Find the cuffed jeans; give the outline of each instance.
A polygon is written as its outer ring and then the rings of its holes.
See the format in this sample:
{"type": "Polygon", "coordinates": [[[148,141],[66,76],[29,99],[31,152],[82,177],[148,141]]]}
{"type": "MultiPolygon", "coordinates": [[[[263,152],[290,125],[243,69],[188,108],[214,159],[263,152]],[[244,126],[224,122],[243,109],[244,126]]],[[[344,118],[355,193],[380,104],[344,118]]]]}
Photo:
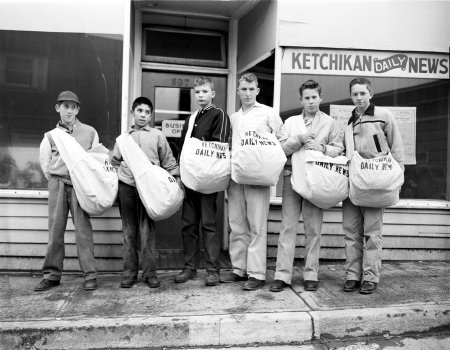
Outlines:
{"type": "Polygon", "coordinates": [[[270,199],[270,187],[266,186],[241,185],[231,180],[228,188],[229,216],[229,223],[231,229],[229,251],[232,265],[234,273],[242,277],[246,274],[251,277],[261,280],[265,280],[266,273],[267,235],[267,223],[269,211],[270,199]]]}
{"type": "Polygon", "coordinates": [[[49,196],[48,200],[49,216],[49,239],[43,267],[44,278],[55,281],[60,280],[63,269],[63,262],[65,255],[64,239],[69,211],[70,211],[75,229],[75,235],[77,250],[78,261],[85,280],[96,279],[97,274],[94,255],[94,247],[92,226],[88,214],[84,212],[80,206],[73,186],[66,184],[54,176],[50,176],[48,183],[49,196]]]}
{"type": "Polygon", "coordinates": [[[303,219],[305,231],[305,264],[303,272],[303,279],[317,281],[318,277],[320,250],[321,233],[323,218],[323,210],[302,197],[292,189],[291,180],[291,175],[287,174],[284,178],[282,206],[282,216],[281,229],[278,241],[278,246],[275,279],[281,280],[290,285],[292,279],[293,263],[295,255],[296,239],[300,213],[303,212],[303,219]]]}
{"type": "Polygon", "coordinates": [[[149,217],[137,191],[136,187],[128,185],[119,180],[119,189],[118,196],[119,208],[122,220],[123,238],[123,277],[137,277],[139,269],[138,246],[138,239],[141,238],[142,261],[143,279],[156,275],[155,254],[155,230],[153,220],[149,217]]]}
{"type": "Polygon", "coordinates": [[[183,203],[182,218],[182,231],[184,254],[185,264],[185,268],[191,270],[196,270],[199,251],[199,223],[201,222],[205,255],[206,270],[209,272],[219,272],[220,268],[219,260],[220,248],[220,237],[217,231],[215,218],[217,210],[216,200],[218,193],[204,194],[197,192],[185,187],[185,192],[186,196],[183,203]]]}
{"type": "Polygon", "coordinates": [[[375,208],[355,206],[348,198],[343,203],[343,228],[345,235],[346,269],[346,276],[347,280],[367,281],[378,283],[379,279],[381,266],[382,244],[383,208],[375,208]]]}

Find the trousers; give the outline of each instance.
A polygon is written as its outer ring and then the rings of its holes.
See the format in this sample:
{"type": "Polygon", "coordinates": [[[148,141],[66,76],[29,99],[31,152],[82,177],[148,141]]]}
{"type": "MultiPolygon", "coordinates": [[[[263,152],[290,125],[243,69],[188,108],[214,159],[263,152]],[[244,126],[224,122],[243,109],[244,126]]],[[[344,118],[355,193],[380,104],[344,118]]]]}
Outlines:
{"type": "Polygon", "coordinates": [[[242,277],[246,275],[261,280],[265,280],[266,273],[267,235],[267,224],[270,202],[270,187],[266,186],[244,185],[238,184],[231,179],[227,192],[228,193],[229,211],[229,222],[231,230],[230,236],[229,249],[230,257],[234,273],[242,277]]]}
{"type": "Polygon", "coordinates": [[[44,278],[51,280],[60,280],[63,269],[63,262],[65,255],[64,237],[68,218],[69,210],[72,216],[72,221],[75,228],[75,237],[79,264],[85,280],[96,279],[97,272],[95,263],[93,233],[92,227],[89,216],[80,206],[73,186],[64,183],[55,176],[50,176],[48,183],[49,196],[48,200],[49,218],[49,236],[46,253],[43,266],[43,272],[44,278]]]}
{"type": "Polygon", "coordinates": [[[382,230],[384,209],[380,208],[360,207],[353,204],[350,199],[346,199],[343,203],[343,228],[345,235],[345,243],[346,263],[345,267],[347,280],[368,281],[378,283],[380,275],[382,248],[382,230]]]}

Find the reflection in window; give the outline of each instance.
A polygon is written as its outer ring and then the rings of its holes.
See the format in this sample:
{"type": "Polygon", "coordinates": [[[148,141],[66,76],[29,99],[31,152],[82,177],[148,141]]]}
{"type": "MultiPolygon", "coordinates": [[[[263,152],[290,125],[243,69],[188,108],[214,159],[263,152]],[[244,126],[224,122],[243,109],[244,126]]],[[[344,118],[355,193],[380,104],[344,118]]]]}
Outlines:
{"type": "Polygon", "coordinates": [[[190,88],[162,87],[155,87],[155,126],[160,127],[163,120],[185,120],[196,108],[194,97],[194,90],[190,88]]]}
{"type": "Polygon", "coordinates": [[[56,97],[62,90],[73,90],[81,100],[79,119],[97,130],[101,142],[107,147],[111,149],[120,130],[122,49],[122,39],[115,36],[72,33],[56,33],[13,31],[0,31],[0,189],[44,189],[48,186],[39,164],[39,146],[45,132],[50,131],[60,119],[55,109],[56,97]]]}
{"type": "MultiPolygon", "coordinates": [[[[375,105],[382,106],[416,107],[416,157],[417,165],[405,165],[405,181],[401,191],[401,198],[434,199],[446,199],[446,193],[450,180],[447,171],[448,147],[449,89],[448,80],[443,80],[403,78],[382,78],[370,77],[374,90],[374,97],[372,101],[375,105]]],[[[330,114],[330,104],[337,105],[353,105],[349,95],[348,84],[355,77],[310,75],[282,74],[280,112],[283,121],[293,115],[301,113],[298,89],[303,82],[309,79],[315,80],[323,87],[323,97],[321,111],[330,114]]]]}

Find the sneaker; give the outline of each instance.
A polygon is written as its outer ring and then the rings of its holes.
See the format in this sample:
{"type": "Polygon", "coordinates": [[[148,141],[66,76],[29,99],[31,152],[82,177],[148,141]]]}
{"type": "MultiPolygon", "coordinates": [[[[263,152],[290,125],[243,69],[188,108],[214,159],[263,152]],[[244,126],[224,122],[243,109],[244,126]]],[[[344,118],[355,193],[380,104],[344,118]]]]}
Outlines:
{"type": "Polygon", "coordinates": [[[288,286],[288,284],[281,280],[276,279],[276,280],[273,281],[269,289],[272,292],[280,292],[284,290],[284,288],[288,286]]]}
{"type": "Polygon", "coordinates": [[[39,284],[35,286],[34,291],[45,291],[50,289],[60,284],[60,280],[52,280],[46,279],[44,278],[39,284]]]}
{"type": "Polygon", "coordinates": [[[89,279],[91,280],[86,280],[84,284],[84,290],[87,291],[96,290],[97,288],[97,283],[96,279],[89,279]]]}
{"type": "Polygon", "coordinates": [[[307,291],[315,291],[317,290],[319,285],[318,281],[309,280],[305,280],[304,283],[304,290],[307,291]]]}
{"type": "Polygon", "coordinates": [[[127,276],[122,278],[120,285],[121,288],[131,288],[137,281],[137,277],[135,276],[127,276]]]}
{"type": "Polygon", "coordinates": [[[152,276],[145,278],[145,283],[151,288],[156,288],[160,286],[160,282],[157,276],[155,275],[156,276],[152,276]]]}
{"type": "Polygon", "coordinates": [[[238,275],[234,273],[226,273],[220,275],[220,282],[225,283],[230,283],[243,281],[247,281],[249,277],[245,276],[243,277],[238,275]]]}
{"type": "Polygon", "coordinates": [[[197,274],[196,270],[184,269],[182,272],[175,276],[174,281],[176,283],[184,283],[191,279],[195,279],[197,274]]]}
{"type": "Polygon", "coordinates": [[[251,277],[249,277],[247,282],[244,285],[243,290],[251,291],[256,290],[264,286],[265,282],[264,280],[259,280],[255,278],[251,277]]]}
{"type": "Polygon", "coordinates": [[[355,291],[360,288],[361,284],[360,281],[354,280],[347,280],[344,285],[343,290],[346,292],[351,292],[355,291]]]}
{"type": "Polygon", "coordinates": [[[359,291],[362,294],[371,294],[375,292],[377,288],[377,283],[372,282],[368,281],[364,281],[359,291]]]}
{"type": "Polygon", "coordinates": [[[217,272],[208,272],[208,274],[205,280],[205,285],[208,286],[215,286],[219,284],[220,282],[219,273],[217,272]]]}

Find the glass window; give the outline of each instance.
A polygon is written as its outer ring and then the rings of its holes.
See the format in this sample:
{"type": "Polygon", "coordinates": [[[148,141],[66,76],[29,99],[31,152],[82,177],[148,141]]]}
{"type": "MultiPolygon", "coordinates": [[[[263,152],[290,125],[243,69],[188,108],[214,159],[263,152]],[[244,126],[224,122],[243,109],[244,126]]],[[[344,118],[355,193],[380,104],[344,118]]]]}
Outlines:
{"type": "MultiPolygon", "coordinates": [[[[405,165],[405,180],[401,193],[401,198],[434,199],[446,199],[447,187],[450,180],[447,172],[449,120],[449,87],[448,80],[408,78],[381,77],[369,77],[373,85],[374,91],[373,103],[377,106],[416,107],[416,138],[415,142],[416,164],[405,165]]],[[[298,89],[302,83],[309,79],[317,81],[323,87],[323,98],[321,109],[324,113],[330,114],[330,105],[352,105],[348,88],[349,82],[356,77],[348,76],[338,76],[291,74],[282,74],[281,89],[280,114],[284,120],[293,115],[301,113],[298,89]]]]}
{"type": "Polygon", "coordinates": [[[192,114],[192,111],[196,110],[196,104],[194,100],[194,92],[193,88],[159,87],[155,87],[155,126],[161,127],[162,121],[167,120],[183,120],[192,114]]]}
{"type": "Polygon", "coordinates": [[[39,146],[45,132],[54,128],[59,119],[55,106],[57,94],[64,90],[74,91],[80,98],[81,106],[78,117],[82,122],[92,126],[96,129],[103,144],[112,150],[115,138],[120,132],[122,45],[122,38],[117,36],[77,33],[61,33],[14,31],[0,31],[0,189],[44,189],[48,186],[39,164],[39,146]]]}

